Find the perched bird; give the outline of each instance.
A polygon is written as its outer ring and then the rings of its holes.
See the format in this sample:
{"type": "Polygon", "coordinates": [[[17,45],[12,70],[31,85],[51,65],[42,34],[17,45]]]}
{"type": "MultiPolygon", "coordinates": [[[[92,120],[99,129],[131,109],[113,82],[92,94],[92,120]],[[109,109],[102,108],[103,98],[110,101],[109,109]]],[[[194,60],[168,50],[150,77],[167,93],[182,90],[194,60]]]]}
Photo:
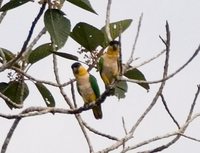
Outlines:
{"type": "MultiPolygon", "coordinates": [[[[72,69],[77,82],[77,89],[79,93],[82,97],[85,105],[90,104],[88,103],[96,102],[97,98],[99,98],[100,94],[100,91],[97,82],[96,78],[92,75],[88,73],[88,72],[80,63],[76,62],[71,66],[72,69]]],[[[99,104],[95,106],[94,106],[92,110],[93,110],[93,113],[96,119],[100,119],[102,118],[102,114],[101,105],[99,104]]]]}
{"type": "Polygon", "coordinates": [[[100,74],[101,77],[105,85],[106,89],[110,86],[109,85],[113,84],[117,78],[117,75],[118,77],[120,71],[118,70],[120,69],[119,60],[120,42],[115,40],[110,42],[106,52],[100,57],[98,65],[99,70],[100,74]]]}

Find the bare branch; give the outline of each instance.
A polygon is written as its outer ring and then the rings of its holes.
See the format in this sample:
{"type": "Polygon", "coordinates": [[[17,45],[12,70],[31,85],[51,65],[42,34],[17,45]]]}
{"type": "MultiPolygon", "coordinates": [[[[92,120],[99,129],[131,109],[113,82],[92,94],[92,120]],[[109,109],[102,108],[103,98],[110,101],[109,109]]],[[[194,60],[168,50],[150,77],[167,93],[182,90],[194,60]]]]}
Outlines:
{"type": "MultiPolygon", "coordinates": [[[[200,87],[199,85],[197,86],[198,88],[193,101],[191,106],[190,111],[187,118],[184,127],[183,125],[181,129],[179,129],[178,133],[182,133],[183,134],[186,130],[190,123],[196,118],[200,116],[200,114],[196,114],[193,116],[192,116],[195,104],[200,92],[200,87]]],[[[168,148],[169,147],[177,141],[179,140],[182,135],[180,134],[178,134],[175,138],[166,144],[155,148],[151,150],[147,151],[144,152],[147,153],[152,153],[161,151],[168,148]]]]}
{"type": "Polygon", "coordinates": [[[190,111],[186,120],[186,121],[190,120],[191,116],[192,116],[195,105],[200,92],[200,85],[197,85],[197,91],[194,98],[193,102],[191,106],[190,111]]]}
{"type": "Polygon", "coordinates": [[[124,117],[122,117],[122,122],[124,131],[126,135],[128,134],[125,123],[124,117]]]}
{"type": "Polygon", "coordinates": [[[21,119],[22,118],[19,118],[15,119],[15,120],[8,133],[5,140],[4,141],[3,145],[2,146],[1,153],[5,153],[7,149],[9,143],[15,130],[19,123],[21,119]]]}
{"type": "Polygon", "coordinates": [[[77,108],[76,98],[75,93],[73,81],[71,81],[71,89],[72,97],[75,109],[76,108],[77,108]]]}
{"type": "Polygon", "coordinates": [[[91,153],[93,153],[94,152],[93,147],[91,143],[90,139],[85,129],[82,118],[81,117],[79,114],[76,114],[75,116],[77,120],[84,135],[88,145],[90,152],[91,153]]]}
{"type": "Polygon", "coordinates": [[[49,81],[37,79],[33,77],[27,73],[22,70],[18,68],[13,66],[12,69],[18,73],[24,76],[30,80],[33,81],[49,85],[56,87],[63,87],[71,84],[71,82],[76,81],[74,79],[67,82],[59,85],[56,83],[49,81]]]}
{"type": "Polygon", "coordinates": [[[186,135],[181,133],[179,133],[180,135],[188,139],[198,142],[200,142],[200,139],[197,139],[186,135]]]}
{"type": "Polygon", "coordinates": [[[0,0],[0,8],[2,5],[3,0],[0,0]]]}
{"type": "Polygon", "coordinates": [[[90,131],[96,134],[109,139],[117,141],[120,140],[118,138],[107,134],[101,133],[103,132],[98,131],[95,129],[89,126],[86,122],[82,120],[83,125],[90,131]]]}
{"type": "Polygon", "coordinates": [[[182,127],[178,130],[176,135],[177,135],[175,138],[166,144],[155,148],[154,149],[140,152],[137,153],[152,153],[159,152],[165,149],[166,149],[173,144],[180,138],[187,128],[192,121],[193,121],[198,117],[200,117],[200,113],[199,113],[197,114],[196,114],[187,121],[185,123],[182,127]]]}
{"type": "Polygon", "coordinates": [[[133,45],[131,54],[129,59],[126,64],[126,66],[127,68],[129,64],[130,65],[133,61],[133,56],[135,51],[136,45],[138,40],[141,27],[142,20],[143,16],[143,13],[142,13],[139,20],[139,24],[138,24],[136,36],[134,40],[134,44],[133,45]]]}
{"type": "Polygon", "coordinates": [[[197,49],[196,49],[194,53],[188,60],[189,61],[185,61],[187,62],[185,63],[174,72],[173,73],[169,75],[165,78],[159,80],[151,81],[146,81],[140,80],[128,79],[124,77],[120,78],[120,80],[123,80],[128,82],[137,83],[144,83],[153,84],[162,82],[167,80],[173,77],[182,70],[192,61],[193,61],[193,60],[198,54],[200,50],[200,44],[197,49]]]}
{"type": "Polygon", "coordinates": [[[145,61],[138,65],[131,67],[133,68],[128,68],[127,71],[130,70],[137,68],[149,63],[154,60],[156,59],[166,52],[166,49],[163,50],[156,55],[149,59],[145,61]]]}
{"type": "Polygon", "coordinates": [[[43,28],[34,39],[26,49],[25,53],[26,51],[28,55],[29,50],[30,52],[33,47],[38,41],[41,37],[43,35],[46,33],[46,29],[44,28],[43,28]]]}
{"type": "MultiPolygon", "coordinates": [[[[169,132],[169,133],[159,136],[154,137],[149,139],[136,144],[136,145],[126,147],[121,153],[124,153],[128,151],[133,150],[135,149],[151,143],[156,141],[172,137],[173,136],[183,136],[189,138],[187,139],[192,139],[192,140],[200,142],[197,139],[186,136],[182,133],[182,129],[186,129],[184,128],[186,127],[193,121],[198,117],[200,117],[200,113],[198,114],[196,114],[182,126],[181,126],[179,130],[178,128],[178,131],[169,132]]],[[[154,150],[149,150],[147,151],[143,151],[139,153],[152,153],[150,152],[154,150]]],[[[161,151],[160,149],[159,151],[161,151]]]]}
{"type": "Polygon", "coordinates": [[[27,47],[28,44],[30,40],[33,33],[34,29],[36,25],[43,13],[45,9],[46,3],[43,3],[39,11],[39,12],[36,17],[32,23],[30,30],[26,39],[23,45],[21,50],[17,56],[13,59],[8,62],[0,67],[0,72],[5,70],[6,69],[10,67],[21,58],[24,52],[26,51],[27,47]]]}
{"type": "Polygon", "coordinates": [[[9,98],[2,93],[0,91],[0,97],[6,101],[8,103],[17,108],[22,108],[24,106],[21,104],[17,104],[14,102],[9,98]]]}
{"type": "Polygon", "coordinates": [[[111,36],[109,24],[110,24],[110,12],[112,0],[108,0],[107,8],[106,13],[106,23],[105,30],[109,41],[112,41],[112,37],[111,36]]]}
{"type": "Polygon", "coordinates": [[[180,125],[179,124],[174,117],[170,111],[168,107],[164,97],[162,93],[160,94],[162,101],[162,102],[167,112],[172,119],[173,121],[180,130],[180,125]]]}
{"type": "MultiPolygon", "coordinates": [[[[129,132],[133,134],[136,129],[140,123],[141,123],[145,116],[146,116],[156,103],[159,97],[162,92],[163,89],[165,85],[165,80],[163,81],[162,82],[159,89],[156,94],[151,103],[149,106],[141,116],[136,123],[132,128],[129,132]]],[[[167,76],[168,68],[169,55],[170,49],[170,41],[169,43],[170,37],[168,36],[170,36],[168,28],[169,28],[168,25],[168,23],[166,23],[167,42],[166,40],[167,43],[166,48],[166,55],[164,67],[163,78],[164,80],[167,76]]]]}

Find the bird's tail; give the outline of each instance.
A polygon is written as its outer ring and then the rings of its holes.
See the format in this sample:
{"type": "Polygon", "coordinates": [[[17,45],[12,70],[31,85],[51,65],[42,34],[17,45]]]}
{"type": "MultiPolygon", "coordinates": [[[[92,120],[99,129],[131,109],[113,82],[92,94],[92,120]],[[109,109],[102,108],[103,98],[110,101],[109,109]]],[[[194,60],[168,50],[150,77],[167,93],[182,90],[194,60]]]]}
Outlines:
{"type": "Polygon", "coordinates": [[[94,106],[92,110],[93,110],[93,113],[96,119],[102,119],[103,116],[101,108],[101,105],[96,105],[98,106],[94,106]]]}

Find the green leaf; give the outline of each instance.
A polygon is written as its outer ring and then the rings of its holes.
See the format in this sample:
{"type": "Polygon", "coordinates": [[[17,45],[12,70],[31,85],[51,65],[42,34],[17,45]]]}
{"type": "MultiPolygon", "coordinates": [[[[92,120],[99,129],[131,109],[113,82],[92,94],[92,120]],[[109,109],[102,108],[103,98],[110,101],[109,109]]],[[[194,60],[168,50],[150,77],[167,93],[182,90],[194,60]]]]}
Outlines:
{"type": "Polygon", "coordinates": [[[35,63],[51,54],[52,54],[53,48],[51,44],[49,43],[45,44],[42,44],[44,45],[39,46],[35,49],[32,51],[31,52],[28,56],[28,63],[32,63],[31,64],[35,63]]]}
{"type": "Polygon", "coordinates": [[[9,83],[1,82],[0,83],[0,92],[2,92],[7,88],[8,84],[9,83]]]}
{"type": "Polygon", "coordinates": [[[57,48],[58,49],[62,48],[65,44],[70,33],[71,24],[70,23],[69,19],[63,16],[65,15],[61,10],[55,9],[49,9],[45,12],[44,17],[44,19],[45,27],[49,33],[51,37],[52,41],[57,48]]]}
{"type": "Polygon", "coordinates": [[[61,57],[72,60],[78,61],[78,57],[74,55],[62,52],[52,52],[55,54],[61,57]]]}
{"type": "MultiPolygon", "coordinates": [[[[137,69],[136,68],[131,70],[130,70],[125,73],[124,76],[125,76],[130,79],[141,80],[146,81],[146,79],[143,73],[137,69]]],[[[147,90],[151,89],[150,88],[149,84],[147,83],[138,83],[138,84],[147,90]]]]}
{"type": "Polygon", "coordinates": [[[35,84],[37,88],[42,96],[48,108],[49,107],[55,107],[55,101],[51,93],[42,83],[36,82],[35,84]]]}
{"type": "Polygon", "coordinates": [[[32,0],[10,0],[9,2],[4,5],[0,8],[0,11],[7,11],[11,9],[15,8],[24,4],[32,0]]]}
{"type": "Polygon", "coordinates": [[[92,7],[89,1],[87,0],[66,0],[69,2],[83,9],[93,13],[97,14],[92,7]]]}
{"type": "MultiPolygon", "coordinates": [[[[0,92],[1,92],[16,104],[23,104],[24,101],[29,94],[29,90],[27,84],[25,83],[20,82],[22,81],[11,81],[7,84],[3,82],[1,82],[0,87],[1,85],[0,89],[1,88],[0,92]]],[[[5,101],[8,106],[10,109],[15,108],[16,108],[16,107],[7,101],[5,101]]]]}
{"type": "MultiPolygon", "coordinates": [[[[113,40],[118,37],[129,27],[132,22],[132,19],[125,19],[127,20],[123,20],[116,22],[114,22],[109,24],[111,36],[113,40]]],[[[103,29],[101,29],[104,34],[105,39],[103,43],[100,45],[105,48],[106,47],[108,46],[109,42],[109,40],[106,33],[105,27],[105,26],[101,28],[103,29]]]]}
{"type": "Polygon", "coordinates": [[[125,98],[125,93],[127,92],[128,88],[127,82],[125,81],[120,81],[116,84],[115,91],[115,95],[118,99],[125,98]]]}
{"type": "MultiPolygon", "coordinates": [[[[3,53],[4,54],[4,58],[5,58],[7,62],[14,58],[15,56],[12,52],[6,49],[2,48],[0,48],[0,49],[3,53]]],[[[0,59],[1,59],[3,60],[3,57],[1,53],[0,55],[0,59]]],[[[0,60],[1,63],[3,62],[0,60]]]]}
{"type": "Polygon", "coordinates": [[[77,42],[86,49],[90,51],[92,51],[96,49],[99,45],[103,43],[104,39],[104,35],[103,35],[102,31],[93,26],[86,23],[81,22],[77,24],[73,29],[70,36],[77,42]]]}

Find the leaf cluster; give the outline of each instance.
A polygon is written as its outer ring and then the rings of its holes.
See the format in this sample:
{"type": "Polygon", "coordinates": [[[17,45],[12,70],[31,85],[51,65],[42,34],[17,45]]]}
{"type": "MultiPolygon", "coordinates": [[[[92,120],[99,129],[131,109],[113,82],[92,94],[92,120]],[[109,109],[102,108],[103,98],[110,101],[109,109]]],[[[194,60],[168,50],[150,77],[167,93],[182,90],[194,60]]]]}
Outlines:
{"type": "MultiPolygon", "coordinates": [[[[88,23],[82,22],[77,23],[72,29],[71,26],[71,21],[66,17],[64,12],[60,9],[65,2],[64,0],[60,0],[60,6],[53,4],[47,4],[50,6],[45,11],[43,17],[45,28],[50,36],[50,41],[40,45],[34,49],[27,50],[24,54],[23,58],[20,58],[20,61],[15,62],[12,66],[19,68],[22,72],[34,64],[38,63],[39,61],[52,54],[56,54],[57,55],[65,58],[71,60],[79,61],[79,59],[76,55],[70,54],[66,52],[58,52],[66,43],[69,37],[70,37],[84,48],[85,51],[94,54],[97,50],[99,53],[98,47],[102,48],[99,50],[103,50],[109,45],[109,40],[104,26],[100,29],[88,23]],[[19,64],[23,62],[23,66],[19,64]]],[[[29,89],[25,79],[22,78],[25,77],[20,74],[21,79],[16,78],[8,82],[0,82],[0,92],[8,98],[4,98],[4,99],[9,108],[20,108],[17,106],[22,105],[29,94],[29,89]]],[[[109,24],[111,36],[113,40],[120,36],[130,25],[133,21],[130,19],[124,19],[126,20],[117,21],[109,24]]],[[[35,81],[33,82],[44,100],[45,104],[49,107],[55,107],[55,101],[53,96],[48,88],[44,84],[40,82],[35,81]]],[[[28,0],[12,0],[0,7],[0,12],[8,11],[26,4],[27,3],[32,1],[28,0]]],[[[95,14],[97,14],[93,8],[88,0],[65,0],[71,3],[80,8],[95,14]]],[[[0,62],[3,64],[13,60],[16,56],[13,52],[8,50],[4,48],[0,48],[1,52],[0,57],[0,62]]],[[[131,79],[146,80],[143,74],[137,69],[133,69],[126,72],[124,76],[131,79]]],[[[124,93],[127,92],[128,88],[127,83],[121,80],[116,86],[118,97],[121,98],[125,97],[124,93]]],[[[142,83],[144,84],[138,84],[148,90],[150,85],[142,83]]],[[[46,5],[47,1],[41,0],[42,5],[46,5]]],[[[99,56],[96,56],[97,60],[98,60],[99,56]]]]}

